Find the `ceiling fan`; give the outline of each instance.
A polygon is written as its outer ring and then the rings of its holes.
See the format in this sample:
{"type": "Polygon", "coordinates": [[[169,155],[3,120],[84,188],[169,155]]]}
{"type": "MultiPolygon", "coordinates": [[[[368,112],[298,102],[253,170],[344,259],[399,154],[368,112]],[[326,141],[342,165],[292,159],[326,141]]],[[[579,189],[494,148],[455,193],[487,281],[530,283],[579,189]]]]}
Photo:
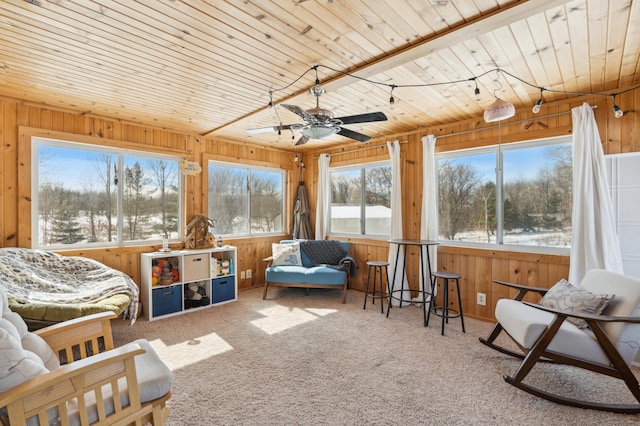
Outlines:
{"type": "Polygon", "coordinates": [[[322,139],[330,136],[336,134],[362,142],[366,142],[372,138],[370,136],[342,127],[345,125],[359,123],[381,121],[386,121],[387,117],[384,113],[380,112],[369,113],[339,117],[334,117],[334,113],[327,109],[321,108],[319,104],[319,97],[326,92],[317,84],[310,88],[310,92],[316,99],[316,107],[305,110],[295,105],[281,104],[280,106],[296,114],[302,118],[303,123],[299,123],[266,127],[246,130],[250,134],[258,134],[272,131],[293,130],[298,130],[303,134],[294,145],[301,145],[306,143],[312,139],[322,139]]]}

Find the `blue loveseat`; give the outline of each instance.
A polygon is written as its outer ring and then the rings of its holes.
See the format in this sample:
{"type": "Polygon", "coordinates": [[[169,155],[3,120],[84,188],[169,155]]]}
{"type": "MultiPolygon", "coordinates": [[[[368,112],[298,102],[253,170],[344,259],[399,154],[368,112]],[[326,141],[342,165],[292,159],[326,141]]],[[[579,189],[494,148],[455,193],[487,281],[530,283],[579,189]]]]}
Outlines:
{"type": "Polygon", "coordinates": [[[263,299],[266,299],[268,287],[326,288],[342,289],[343,293],[342,303],[346,303],[346,298],[349,276],[355,272],[355,263],[348,252],[348,242],[329,240],[283,240],[278,244],[273,245],[273,255],[265,260],[268,264],[265,273],[265,281],[263,299]],[[299,249],[295,249],[297,245],[299,249]]]}

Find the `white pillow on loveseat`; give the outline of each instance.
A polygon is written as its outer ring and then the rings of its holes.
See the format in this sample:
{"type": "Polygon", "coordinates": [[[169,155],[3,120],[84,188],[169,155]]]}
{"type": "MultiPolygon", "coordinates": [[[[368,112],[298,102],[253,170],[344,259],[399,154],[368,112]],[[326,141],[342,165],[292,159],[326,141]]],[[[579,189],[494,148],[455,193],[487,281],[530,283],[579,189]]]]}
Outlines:
{"type": "Polygon", "coordinates": [[[60,366],[58,359],[52,350],[42,338],[28,331],[27,325],[19,315],[9,310],[7,299],[4,289],[0,286],[0,393],[12,388],[60,366]]]}

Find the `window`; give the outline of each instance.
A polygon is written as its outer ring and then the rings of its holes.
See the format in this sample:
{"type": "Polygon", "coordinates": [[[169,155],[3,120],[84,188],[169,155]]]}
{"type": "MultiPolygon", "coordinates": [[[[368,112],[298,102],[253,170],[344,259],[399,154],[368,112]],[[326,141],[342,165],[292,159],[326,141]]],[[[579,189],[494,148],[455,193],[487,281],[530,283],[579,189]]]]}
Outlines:
{"type": "Polygon", "coordinates": [[[440,240],[480,243],[551,247],[570,247],[571,240],[572,184],[572,148],[570,136],[556,139],[437,154],[438,186],[439,235],[440,240]]]}
{"type": "Polygon", "coordinates": [[[257,167],[250,167],[214,162],[209,162],[208,173],[208,207],[209,217],[216,221],[216,232],[228,236],[243,236],[276,233],[282,233],[284,229],[284,202],[285,172],[281,170],[257,167]]]}
{"type": "Polygon", "coordinates": [[[391,166],[388,162],[330,169],[331,194],[330,225],[329,232],[337,234],[378,235],[385,236],[390,235],[391,215],[391,166]]]}
{"type": "Polygon", "coordinates": [[[32,163],[34,203],[32,209],[33,225],[32,234],[38,247],[56,247],[72,245],[118,245],[124,243],[160,241],[165,233],[171,238],[179,238],[181,202],[181,181],[178,170],[179,158],[133,151],[118,150],[107,147],[38,138],[33,138],[32,163]]]}

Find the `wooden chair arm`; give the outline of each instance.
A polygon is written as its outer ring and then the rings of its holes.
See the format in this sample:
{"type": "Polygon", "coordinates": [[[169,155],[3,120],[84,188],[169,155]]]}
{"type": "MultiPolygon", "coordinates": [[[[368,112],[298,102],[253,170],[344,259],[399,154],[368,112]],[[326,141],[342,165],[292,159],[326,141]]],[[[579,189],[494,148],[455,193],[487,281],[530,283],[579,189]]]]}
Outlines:
{"type": "Polygon", "coordinates": [[[102,312],[66,321],[37,330],[33,332],[44,339],[58,356],[63,364],[75,360],[82,359],[100,352],[111,350],[114,346],[110,321],[118,316],[111,312],[102,312]],[[74,347],[78,348],[74,351],[74,347]]]}
{"type": "Polygon", "coordinates": [[[352,261],[347,259],[342,261],[342,266],[343,264],[346,268],[346,272],[348,276],[350,276],[350,272],[352,263],[353,263],[352,261]]]}
{"type": "Polygon", "coordinates": [[[528,302],[522,302],[526,305],[545,311],[555,314],[588,320],[592,320],[600,322],[617,322],[636,323],[640,323],[640,317],[621,317],[602,315],[571,311],[548,307],[528,302]]]}
{"type": "Polygon", "coordinates": [[[267,267],[268,267],[272,266],[273,260],[274,259],[273,256],[269,256],[269,257],[262,259],[263,261],[267,262],[267,267]]]}
{"type": "MultiPolygon", "coordinates": [[[[141,408],[140,395],[137,380],[134,357],[145,352],[140,346],[132,345],[119,348],[78,361],[37,377],[12,389],[0,394],[0,406],[7,406],[10,424],[26,424],[26,419],[35,415],[40,416],[40,424],[47,424],[47,410],[57,408],[60,415],[67,413],[67,402],[77,399],[79,407],[85,406],[87,395],[103,395],[102,387],[110,386],[113,396],[112,401],[121,401],[121,394],[127,392],[129,403],[127,407],[118,408],[115,414],[106,414],[103,408],[97,409],[103,423],[106,418],[129,416],[141,408]],[[126,379],[126,389],[117,381],[126,379]]],[[[79,416],[82,420],[86,414],[79,412],[79,416]]],[[[103,404],[102,400],[96,403],[103,404]]]]}
{"type": "Polygon", "coordinates": [[[494,283],[513,288],[518,290],[518,292],[514,298],[514,300],[521,301],[528,292],[534,292],[544,296],[548,290],[548,288],[537,287],[508,282],[497,280],[493,280],[494,283]]]}

